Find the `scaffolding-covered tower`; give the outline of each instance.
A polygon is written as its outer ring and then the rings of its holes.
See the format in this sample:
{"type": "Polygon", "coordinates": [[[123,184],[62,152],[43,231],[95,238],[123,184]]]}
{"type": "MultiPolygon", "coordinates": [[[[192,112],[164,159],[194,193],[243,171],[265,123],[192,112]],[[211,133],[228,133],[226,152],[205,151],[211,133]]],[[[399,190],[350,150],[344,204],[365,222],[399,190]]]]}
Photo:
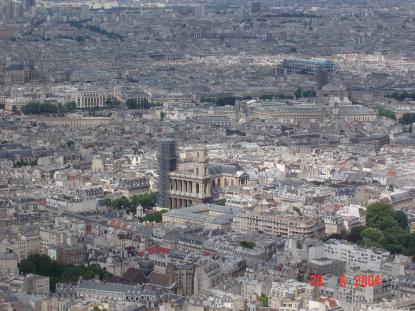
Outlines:
{"type": "Polygon", "coordinates": [[[176,140],[172,139],[163,139],[159,141],[157,153],[158,161],[158,173],[159,177],[158,184],[158,206],[164,208],[171,208],[169,202],[169,173],[176,170],[177,166],[176,140]]]}

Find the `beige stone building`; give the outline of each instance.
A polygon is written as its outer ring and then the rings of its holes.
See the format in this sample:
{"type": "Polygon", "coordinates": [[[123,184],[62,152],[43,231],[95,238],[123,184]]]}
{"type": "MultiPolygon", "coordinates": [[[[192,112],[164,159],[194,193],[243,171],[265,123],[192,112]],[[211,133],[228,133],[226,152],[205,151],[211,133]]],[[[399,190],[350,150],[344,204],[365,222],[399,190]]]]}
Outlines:
{"type": "Polygon", "coordinates": [[[207,293],[209,289],[214,287],[220,283],[224,279],[224,275],[221,273],[220,266],[217,262],[209,261],[205,261],[207,262],[202,263],[196,267],[195,271],[194,280],[194,293],[195,295],[207,293]]]}
{"type": "Polygon", "coordinates": [[[325,227],[324,222],[318,219],[309,217],[301,217],[290,215],[285,215],[268,213],[254,212],[247,212],[236,215],[233,220],[232,230],[239,231],[260,231],[267,233],[274,234],[285,238],[296,237],[312,238],[317,239],[323,237],[325,233],[325,227]]]}
{"type": "Polygon", "coordinates": [[[4,254],[0,254],[0,274],[2,273],[9,274],[13,274],[17,275],[19,272],[19,270],[17,266],[17,257],[15,254],[11,253],[6,253],[4,254]]]}
{"type": "Polygon", "coordinates": [[[75,93],[72,98],[75,102],[78,109],[98,108],[103,107],[104,107],[106,98],[106,94],[103,92],[99,90],[83,90],[75,93]]]}
{"type": "Polygon", "coordinates": [[[24,259],[31,255],[36,254],[40,254],[41,252],[41,246],[39,234],[36,232],[37,233],[20,234],[18,238],[11,243],[11,250],[16,254],[18,261],[19,262],[24,259]]]}
{"type": "Polygon", "coordinates": [[[24,287],[26,292],[32,294],[49,294],[50,290],[50,286],[49,277],[37,275],[36,275],[31,274],[27,275],[26,280],[24,287]]]}
{"type": "Polygon", "coordinates": [[[105,125],[110,123],[112,119],[111,117],[31,117],[30,120],[36,122],[45,124],[49,126],[61,126],[66,127],[83,128],[94,127],[102,125],[105,125]]]}
{"type": "Polygon", "coordinates": [[[208,161],[207,150],[204,145],[196,145],[194,151],[193,169],[176,170],[170,173],[169,184],[170,184],[169,199],[169,206],[173,209],[191,206],[198,203],[207,203],[219,198],[221,191],[229,187],[236,186],[243,186],[247,185],[248,179],[248,175],[243,172],[242,168],[236,169],[237,165],[222,164],[217,164],[209,165],[208,161]]]}

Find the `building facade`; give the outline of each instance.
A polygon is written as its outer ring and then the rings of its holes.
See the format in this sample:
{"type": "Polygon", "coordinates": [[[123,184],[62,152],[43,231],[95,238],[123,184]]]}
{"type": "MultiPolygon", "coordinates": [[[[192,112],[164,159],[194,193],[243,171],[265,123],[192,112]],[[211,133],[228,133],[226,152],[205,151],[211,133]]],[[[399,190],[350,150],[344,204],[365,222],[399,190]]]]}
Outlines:
{"type": "Polygon", "coordinates": [[[77,91],[73,97],[73,101],[74,100],[78,109],[84,109],[99,108],[104,107],[105,103],[106,96],[103,92],[96,90],[92,90],[94,91],[89,90],[89,91],[77,91]]]}
{"type": "Polygon", "coordinates": [[[250,212],[247,212],[236,215],[234,218],[232,226],[232,230],[239,231],[263,231],[261,232],[272,234],[286,238],[295,237],[311,238],[318,239],[324,236],[325,230],[324,222],[317,218],[305,217],[299,217],[288,215],[277,215],[268,213],[250,212]]]}

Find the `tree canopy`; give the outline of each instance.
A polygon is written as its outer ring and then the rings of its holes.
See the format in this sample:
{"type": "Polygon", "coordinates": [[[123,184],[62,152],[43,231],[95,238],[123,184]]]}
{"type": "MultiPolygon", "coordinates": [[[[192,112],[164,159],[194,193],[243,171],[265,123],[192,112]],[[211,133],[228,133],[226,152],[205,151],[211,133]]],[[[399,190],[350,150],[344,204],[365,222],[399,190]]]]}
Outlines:
{"type": "Polygon", "coordinates": [[[240,246],[246,248],[251,249],[255,248],[256,245],[255,242],[247,241],[241,241],[240,244],[240,246]]]}
{"type": "Polygon", "coordinates": [[[396,120],[396,116],[394,112],[391,110],[383,106],[379,106],[378,109],[378,111],[379,115],[396,120]]]}
{"type": "Polygon", "coordinates": [[[46,102],[43,103],[39,102],[30,102],[21,108],[21,111],[25,114],[37,114],[35,115],[42,114],[46,114],[57,113],[58,111],[58,107],[54,104],[46,102]]]}
{"type": "Polygon", "coordinates": [[[129,99],[126,102],[128,109],[149,109],[151,106],[150,102],[146,99],[141,100],[129,99]]]}
{"type": "Polygon", "coordinates": [[[295,91],[295,95],[296,99],[302,98],[306,98],[315,97],[316,95],[316,91],[312,90],[304,90],[300,87],[295,91]]]}
{"type": "Polygon", "coordinates": [[[69,265],[65,265],[53,260],[48,255],[33,254],[22,260],[18,265],[19,271],[24,274],[32,273],[50,277],[50,289],[55,292],[56,283],[73,283],[77,282],[80,276],[87,280],[95,278],[97,276],[101,279],[110,274],[98,265],[94,264],[86,266],[78,265],[80,266],[69,265]]]}
{"type": "Polygon", "coordinates": [[[366,225],[369,227],[375,228],[379,229],[384,226],[384,221],[388,222],[393,221],[395,216],[395,212],[393,208],[389,205],[385,203],[381,202],[377,202],[368,206],[366,213],[366,225]]]}
{"type": "Polygon", "coordinates": [[[386,95],[386,97],[395,99],[399,101],[403,101],[405,99],[410,99],[415,100],[415,92],[393,92],[393,93],[386,95]]]}
{"type": "MultiPolygon", "coordinates": [[[[121,198],[111,200],[109,198],[104,200],[104,204],[109,207],[113,209],[121,210],[122,209],[129,213],[135,214],[137,206],[140,205],[147,209],[155,206],[156,200],[156,193],[145,193],[141,195],[134,195],[129,199],[123,195],[121,198]]],[[[160,219],[157,216],[156,219],[160,219]]],[[[161,222],[161,217],[160,220],[161,222]]],[[[148,220],[151,221],[153,220],[148,220]]]]}
{"type": "Polygon", "coordinates": [[[414,123],[415,123],[415,113],[404,113],[400,119],[399,118],[399,123],[406,125],[410,125],[414,123]]]}
{"type": "Polygon", "coordinates": [[[350,232],[344,232],[326,237],[326,239],[334,238],[335,239],[345,239],[348,241],[370,247],[383,248],[394,254],[403,254],[409,256],[415,256],[415,233],[410,233],[408,218],[404,211],[395,211],[392,206],[383,202],[376,202],[368,206],[366,212],[366,227],[360,226],[352,227],[350,232]]]}
{"type": "Polygon", "coordinates": [[[409,224],[407,215],[402,211],[395,211],[392,206],[382,202],[377,202],[368,206],[366,213],[366,227],[362,232],[362,236],[364,243],[368,246],[377,247],[381,247],[386,249],[393,253],[402,253],[406,255],[415,255],[415,233],[409,233],[409,224]]]}

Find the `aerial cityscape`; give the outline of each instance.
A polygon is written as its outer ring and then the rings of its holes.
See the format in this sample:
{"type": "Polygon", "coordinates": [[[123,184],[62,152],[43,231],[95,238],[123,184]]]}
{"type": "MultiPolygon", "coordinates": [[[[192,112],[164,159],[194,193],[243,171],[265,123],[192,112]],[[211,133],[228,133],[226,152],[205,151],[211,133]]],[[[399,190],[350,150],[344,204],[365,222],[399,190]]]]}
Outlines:
{"type": "Polygon", "coordinates": [[[389,311],[415,311],[415,0],[0,0],[0,311],[389,311]]]}

